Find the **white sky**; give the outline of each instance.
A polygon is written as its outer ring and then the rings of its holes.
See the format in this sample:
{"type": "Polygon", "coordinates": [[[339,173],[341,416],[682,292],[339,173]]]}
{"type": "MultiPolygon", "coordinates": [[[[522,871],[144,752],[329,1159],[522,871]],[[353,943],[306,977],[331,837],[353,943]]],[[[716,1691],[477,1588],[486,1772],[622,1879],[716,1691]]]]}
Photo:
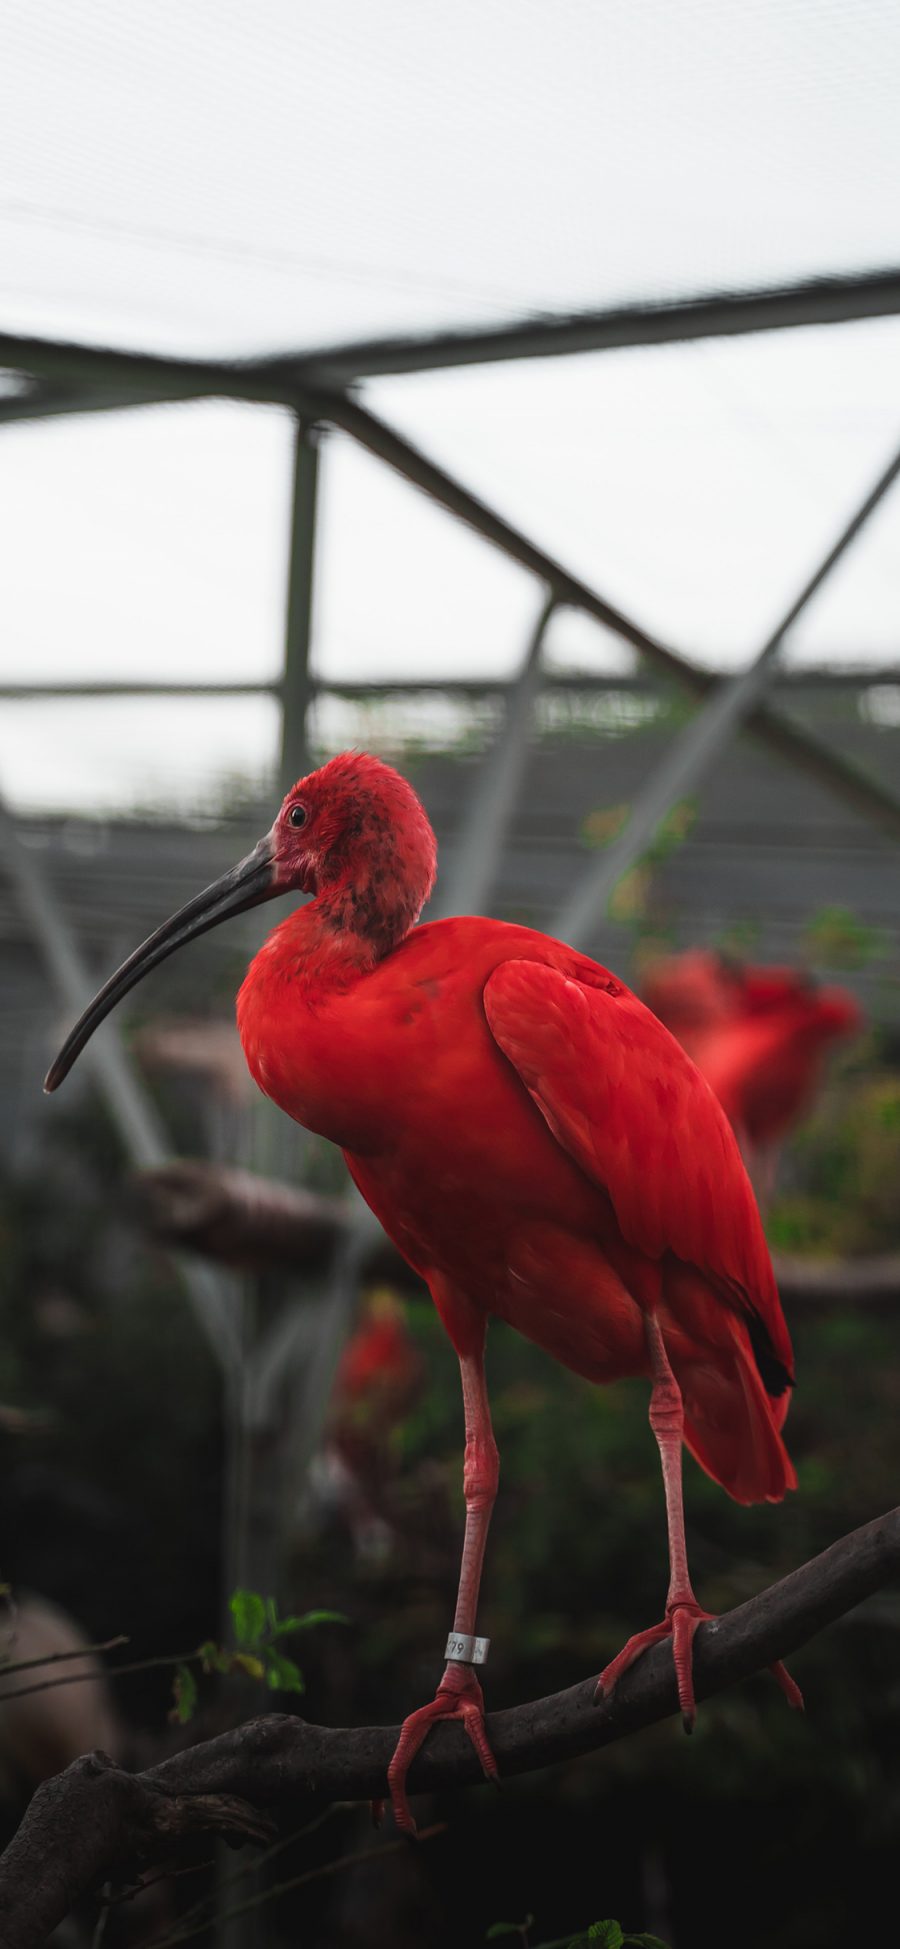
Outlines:
{"type": "MultiPolygon", "coordinates": [[[[0,328],[200,353],[300,346],[512,314],[898,262],[900,8],[792,0],[609,0],[454,0],[454,4],[215,0],[0,4],[0,328]]],[[[685,653],[728,668],[750,655],[900,440],[900,320],[374,382],[365,397],[583,576],[685,653]]],[[[281,414],[214,403],[0,429],[0,666],[4,677],[265,677],[279,667],[291,433],[281,414]]],[[[335,677],[512,669],[538,603],[534,582],[339,437],[329,437],[323,461],[314,648],[317,669],[335,677]]],[[[269,702],[162,704],[3,705],[0,717],[0,784],[18,804],[97,805],[200,796],[217,775],[260,774],[274,753],[277,714],[269,702]]],[[[891,501],[808,615],[791,654],[898,662],[900,502],[891,501]]],[[[593,626],[564,614],[549,645],[559,661],[607,664],[618,652],[593,626]]]]}

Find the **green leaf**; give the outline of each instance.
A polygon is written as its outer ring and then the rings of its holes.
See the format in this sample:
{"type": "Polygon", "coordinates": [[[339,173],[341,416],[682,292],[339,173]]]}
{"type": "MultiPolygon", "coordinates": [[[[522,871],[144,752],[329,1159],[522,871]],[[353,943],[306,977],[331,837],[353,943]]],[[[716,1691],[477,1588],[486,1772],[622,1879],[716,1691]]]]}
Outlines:
{"type": "Polygon", "coordinates": [[[309,1629],[324,1623],[332,1623],[349,1624],[349,1620],[344,1614],[329,1610],[316,1610],[306,1613],[301,1617],[293,1616],[278,1621],[271,1633],[272,1637],[279,1637],[292,1633],[309,1629]]]}
{"type": "Polygon", "coordinates": [[[226,1673],[231,1669],[232,1654],[226,1651],[212,1639],[201,1644],[198,1648],[198,1655],[201,1661],[204,1672],[209,1673],[213,1672],[226,1673]]]}
{"type": "Polygon", "coordinates": [[[306,1690],[302,1673],[295,1663],[270,1646],[266,1652],[267,1665],[265,1676],[268,1687],[273,1690],[295,1693],[302,1693],[306,1690]]]}
{"type": "Polygon", "coordinates": [[[633,1949],[668,1949],[667,1945],[659,1938],[654,1935],[645,1932],[643,1933],[632,1933],[626,1934],[623,1940],[625,1945],[631,1945],[633,1949]]]}
{"type": "Polygon", "coordinates": [[[485,1941],[492,1941],[508,1935],[518,1935],[524,1937],[533,1924],[534,1918],[530,1913],[522,1922],[515,1923],[509,1922],[497,1922],[489,1927],[485,1935],[485,1941]]]}
{"type": "Polygon", "coordinates": [[[613,1919],[595,1922],[587,1929],[587,1940],[601,1945],[601,1949],[622,1949],[624,1938],[620,1923],[613,1919]]]}
{"type": "Polygon", "coordinates": [[[238,1668],[254,1679],[262,1679],[265,1675],[266,1668],[261,1658],[252,1653],[236,1652],[230,1660],[230,1668],[238,1668]]]}
{"type": "Polygon", "coordinates": [[[881,942],[878,931],[860,923],[851,910],[845,907],[825,905],[807,922],[806,935],[814,956],[826,965],[842,968],[861,968],[881,952],[881,942]]]}
{"type": "Polygon", "coordinates": [[[257,1592],[237,1588],[230,1598],[229,1605],[237,1640],[240,1645],[252,1647],[256,1646],[264,1635],[267,1619],[265,1601],[257,1592]]]}
{"type": "Polygon", "coordinates": [[[170,1718],[180,1724],[187,1724],[193,1716],[197,1703],[198,1691],[196,1679],[188,1666],[182,1663],[176,1667],[173,1682],[173,1695],[174,1703],[170,1718]]]}

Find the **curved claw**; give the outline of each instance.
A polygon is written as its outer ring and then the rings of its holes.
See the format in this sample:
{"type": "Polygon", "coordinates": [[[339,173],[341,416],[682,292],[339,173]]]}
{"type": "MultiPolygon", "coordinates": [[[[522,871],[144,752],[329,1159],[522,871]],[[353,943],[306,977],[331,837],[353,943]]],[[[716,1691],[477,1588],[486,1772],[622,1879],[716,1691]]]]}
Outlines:
{"type": "Polygon", "coordinates": [[[388,1783],[395,1820],[399,1829],[411,1837],[416,1835],[416,1824],[410,1809],[406,1792],[406,1778],[413,1760],[423,1744],[432,1726],[442,1720],[457,1719],[462,1723],[478,1757],[486,1778],[496,1783],[499,1779],[499,1770],[487,1739],[484,1721],[484,1701],[481,1687],[470,1667],[449,1666],[434,1699],[408,1716],[401,1727],[400,1737],[388,1769],[388,1783]]]}
{"type": "MultiPolygon", "coordinates": [[[[700,1624],[713,1618],[714,1614],[705,1612],[695,1601],[686,1600],[670,1605],[662,1622],[632,1636],[617,1656],[601,1673],[595,1691],[595,1703],[609,1696],[625,1670],[651,1645],[671,1636],[673,1641],[673,1658],[684,1731],[691,1734],[696,1720],[692,1665],[693,1639],[700,1624]]],[[[803,1695],[781,1661],[768,1667],[793,1709],[803,1710],[803,1695]]]]}
{"type": "Polygon", "coordinates": [[[652,1645],[671,1635],[671,1622],[665,1618],[661,1623],[633,1635],[617,1655],[600,1674],[595,1687],[594,1702],[599,1703],[611,1694],[622,1675],[641,1654],[652,1645]]]}

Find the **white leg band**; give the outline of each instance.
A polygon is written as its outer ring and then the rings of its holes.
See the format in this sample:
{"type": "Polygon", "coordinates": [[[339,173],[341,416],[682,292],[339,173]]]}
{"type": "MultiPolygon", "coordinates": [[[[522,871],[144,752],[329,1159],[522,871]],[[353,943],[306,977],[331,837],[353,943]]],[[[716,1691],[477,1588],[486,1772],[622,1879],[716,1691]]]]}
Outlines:
{"type": "Polygon", "coordinates": [[[489,1639],[451,1631],[448,1637],[444,1655],[448,1662],[476,1665],[486,1664],[490,1643],[489,1639]]]}

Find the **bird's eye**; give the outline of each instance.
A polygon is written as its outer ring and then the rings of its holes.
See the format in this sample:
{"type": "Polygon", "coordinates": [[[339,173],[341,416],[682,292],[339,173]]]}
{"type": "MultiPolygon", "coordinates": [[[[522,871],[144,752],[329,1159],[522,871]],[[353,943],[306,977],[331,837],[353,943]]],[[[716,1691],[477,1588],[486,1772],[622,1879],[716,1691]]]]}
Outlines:
{"type": "Polygon", "coordinates": [[[302,804],[296,804],[291,807],[289,817],[291,825],[296,828],[300,828],[304,826],[307,820],[307,810],[302,804]]]}

